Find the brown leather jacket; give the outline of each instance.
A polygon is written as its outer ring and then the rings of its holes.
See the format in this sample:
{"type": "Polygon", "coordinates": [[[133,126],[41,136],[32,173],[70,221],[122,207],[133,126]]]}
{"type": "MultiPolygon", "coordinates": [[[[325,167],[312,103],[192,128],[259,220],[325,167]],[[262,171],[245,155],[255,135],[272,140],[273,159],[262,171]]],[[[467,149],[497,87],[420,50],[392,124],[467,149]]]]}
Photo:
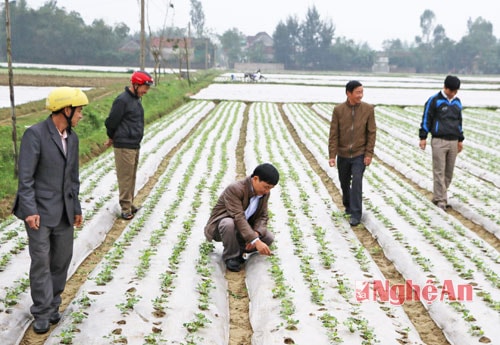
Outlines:
{"type": "Polygon", "coordinates": [[[259,204],[255,213],[247,220],[245,216],[245,211],[249,204],[250,199],[254,196],[251,179],[250,177],[246,177],[245,179],[231,184],[223,191],[212,211],[204,230],[206,238],[210,242],[213,238],[216,227],[220,219],[230,217],[234,219],[236,227],[247,243],[256,238],[255,231],[259,232],[262,237],[267,233],[268,209],[268,200],[271,193],[268,193],[259,200],[259,204]]]}
{"type": "Polygon", "coordinates": [[[337,155],[346,158],[356,157],[363,154],[367,157],[372,157],[374,153],[374,149],[376,138],[376,125],[374,113],[374,106],[368,103],[362,102],[353,106],[346,102],[339,104],[334,107],[330,128],[329,141],[329,159],[336,158],[337,155]]]}

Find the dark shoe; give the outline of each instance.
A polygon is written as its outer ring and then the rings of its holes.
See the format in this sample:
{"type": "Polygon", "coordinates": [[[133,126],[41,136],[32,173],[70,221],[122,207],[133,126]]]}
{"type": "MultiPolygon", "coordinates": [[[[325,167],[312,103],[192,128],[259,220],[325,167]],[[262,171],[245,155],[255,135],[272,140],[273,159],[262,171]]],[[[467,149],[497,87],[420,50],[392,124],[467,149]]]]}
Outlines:
{"type": "Polygon", "coordinates": [[[356,226],[360,224],[360,220],[356,218],[351,218],[349,222],[351,226],[356,226]]]}
{"type": "Polygon", "coordinates": [[[43,334],[48,332],[50,328],[50,325],[49,320],[45,319],[35,319],[35,320],[33,323],[33,329],[35,333],[39,334],[43,334]]]}
{"type": "Polygon", "coordinates": [[[132,213],[121,213],[121,218],[125,220],[129,220],[133,219],[135,215],[132,213]]]}
{"type": "Polygon", "coordinates": [[[61,314],[59,312],[55,312],[53,313],[52,313],[49,319],[50,324],[57,324],[59,322],[61,318],[61,314]]]}
{"type": "Polygon", "coordinates": [[[444,211],[446,211],[446,203],[444,202],[439,202],[437,205],[437,207],[443,210],[444,211]]]}
{"type": "Polygon", "coordinates": [[[241,264],[239,259],[237,258],[233,258],[225,261],[226,266],[229,271],[235,272],[239,272],[241,269],[241,264]]]}

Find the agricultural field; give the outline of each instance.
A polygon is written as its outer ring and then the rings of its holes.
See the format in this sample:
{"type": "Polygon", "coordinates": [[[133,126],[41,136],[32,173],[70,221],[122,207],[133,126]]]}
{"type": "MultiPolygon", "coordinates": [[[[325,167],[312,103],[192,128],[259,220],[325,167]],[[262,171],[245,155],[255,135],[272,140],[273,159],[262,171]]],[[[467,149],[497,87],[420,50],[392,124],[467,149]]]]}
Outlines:
{"type": "Polygon", "coordinates": [[[454,344],[495,344],[500,338],[500,148],[498,136],[500,122],[498,80],[475,79],[458,94],[467,107],[464,111],[465,149],[459,156],[450,192],[450,209],[445,212],[431,204],[432,177],[430,149],[419,150],[417,132],[425,99],[441,88],[441,77],[383,80],[367,77],[364,100],[376,104],[377,140],[374,162],[365,172],[363,224],[352,228],[343,214],[337,170],[329,167],[327,146],[330,117],[335,104],[344,100],[343,84],[351,78],[326,78],[303,76],[268,76],[265,82],[244,84],[228,82],[228,75],[193,97],[191,101],[148,127],[142,147],[136,190],[143,207],[131,222],[120,221],[113,155],[109,150],[81,168],[81,199],[84,212],[84,226],[76,230],[73,262],[70,268],[71,286],[63,301],[63,319],[44,337],[30,331],[29,256],[23,223],[11,217],[0,223],[0,336],[3,344],[232,344],[272,345],[277,344],[454,344]],[[280,170],[280,183],[271,191],[269,228],[276,234],[272,257],[251,256],[240,273],[227,272],[221,258],[222,244],[205,242],[203,228],[220,192],[230,183],[249,174],[257,164],[270,161],[280,170]],[[234,279],[245,287],[247,309],[233,307],[243,297],[233,289],[234,279]],[[403,85],[418,85],[420,98],[408,87],[409,95],[394,97],[393,90],[403,94],[403,85]],[[479,90],[492,98],[468,99],[468,95],[479,90]],[[244,312],[249,326],[234,325],[244,312]]]}

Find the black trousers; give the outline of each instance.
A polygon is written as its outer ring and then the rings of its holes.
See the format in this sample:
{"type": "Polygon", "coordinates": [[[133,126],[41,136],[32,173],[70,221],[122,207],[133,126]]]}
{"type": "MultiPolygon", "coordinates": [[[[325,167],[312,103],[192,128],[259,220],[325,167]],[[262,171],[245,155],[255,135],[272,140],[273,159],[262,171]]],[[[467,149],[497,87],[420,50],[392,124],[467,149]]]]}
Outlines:
{"type": "Polygon", "coordinates": [[[338,174],[341,186],[343,196],[343,204],[347,213],[351,215],[351,217],[360,220],[362,215],[362,191],[363,175],[365,170],[364,155],[351,158],[347,158],[338,156],[337,159],[338,174]]]}

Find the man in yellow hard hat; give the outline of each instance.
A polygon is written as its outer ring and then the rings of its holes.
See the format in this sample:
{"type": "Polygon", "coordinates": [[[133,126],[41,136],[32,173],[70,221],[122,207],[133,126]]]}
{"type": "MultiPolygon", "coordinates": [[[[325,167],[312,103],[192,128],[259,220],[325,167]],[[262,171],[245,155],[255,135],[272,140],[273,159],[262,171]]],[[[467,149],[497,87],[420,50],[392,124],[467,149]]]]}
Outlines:
{"type": "Polygon", "coordinates": [[[30,310],[35,319],[32,327],[37,334],[46,333],[52,324],[58,323],[60,319],[59,308],[73,251],[74,226],[79,227],[82,223],[82,212],[79,200],[79,140],[77,134],[70,129],[76,126],[82,118],[82,107],[88,104],[87,96],[79,89],[67,87],[59,87],[50,92],[46,101],[46,108],[52,112],[47,119],[28,128],[23,135],[20,148],[18,189],[13,209],[13,213],[20,219],[24,221],[29,240],[29,251],[31,259],[29,278],[33,303],[30,310]]]}

